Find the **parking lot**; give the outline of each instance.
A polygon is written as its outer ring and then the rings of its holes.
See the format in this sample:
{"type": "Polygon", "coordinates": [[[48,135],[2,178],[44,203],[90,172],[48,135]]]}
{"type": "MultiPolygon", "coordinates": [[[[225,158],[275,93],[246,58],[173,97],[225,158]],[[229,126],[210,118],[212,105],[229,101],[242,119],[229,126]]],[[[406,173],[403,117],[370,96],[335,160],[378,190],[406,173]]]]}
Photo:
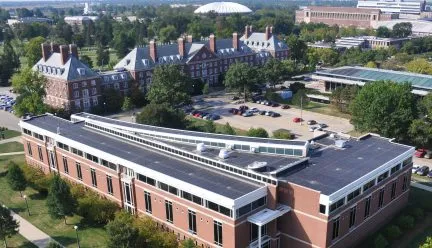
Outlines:
{"type": "MultiPolygon", "coordinates": [[[[12,130],[15,130],[19,131],[20,130],[18,125],[19,121],[19,117],[18,119],[14,114],[4,110],[0,110],[0,126],[5,127],[12,130]]],[[[17,96],[9,91],[12,88],[8,87],[0,87],[0,95],[6,95],[14,98],[15,99],[16,97],[17,96]]]]}
{"type": "Polygon", "coordinates": [[[206,98],[201,101],[196,102],[194,106],[197,109],[202,109],[207,112],[220,115],[222,118],[214,122],[224,124],[228,122],[234,127],[241,129],[247,130],[252,127],[261,127],[265,129],[270,133],[278,129],[287,129],[294,133],[298,139],[309,139],[315,136],[313,132],[309,131],[309,126],[305,123],[309,120],[314,120],[319,123],[324,123],[328,125],[327,130],[346,133],[354,129],[347,119],[320,114],[308,111],[302,111],[299,109],[292,108],[288,109],[283,109],[280,107],[275,107],[267,106],[255,103],[237,104],[232,103],[228,96],[221,96],[223,97],[206,98]],[[271,111],[277,112],[282,116],[278,117],[270,117],[256,113],[252,116],[248,117],[244,117],[239,115],[234,115],[228,112],[232,108],[238,108],[242,105],[247,105],[249,109],[254,107],[260,110],[271,111]],[[292,122],[295,117],[301,117],[305,120],[302,124],[292,122]]]}

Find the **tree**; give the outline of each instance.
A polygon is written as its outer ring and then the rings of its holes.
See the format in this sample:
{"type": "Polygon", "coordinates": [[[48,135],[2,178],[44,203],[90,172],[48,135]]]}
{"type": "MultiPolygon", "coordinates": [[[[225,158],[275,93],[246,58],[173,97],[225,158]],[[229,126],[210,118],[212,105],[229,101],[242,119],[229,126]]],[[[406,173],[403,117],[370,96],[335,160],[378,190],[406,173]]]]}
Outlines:
{"type": "Polygon", "coordinates": [[[291,35],[286,39],[288,47],[290,47],[290,58],[296,62],[294,63],[303,62],[304,62],[306,58],[306,52],[308,48],[306,42],[300,39],[296,36],[295,35],[291,35]]]}
{"type": "Polygon", "coordinates": [[[96,63],[97,65],[102,67],[108,65],[110,61],[109,53],[102,45],[98,44],[96,52],[96,63]]]}
{"type": "Polygon", "coordinates": [[[427,120],[423,119],[417,119],[413,120],[409,128],[408,133],[411,140],[415,145],[419,147],[423,147],[432,148],[432,123],[427,120]]]}
{"type": "MultiPolygon", "coordinates": [[[[145,93],[140,89],[137,87],[135,85],[132,89],[130,97],[133,105],[139,108],[140,107],[144,106],[146,103],[147,105],[147,101],[145,93]]],[[[131,81],[130,83],[132,83],[131,81]]]]}
{"type": "Polygon", "coordinates": [[[17,221],[13,219],[11,215],[11,211],[5,207],[1,204],[0,205],[0,237],[4,242],[4,246],[7,247],[7,245],[6,238],[10,237],[15,234],[18,233],[18,229],[19,225],[17,221]]]}
{"type": "Polygon", "coordinates": [[[432,93],[428,93],[427,95],[423,97],[423,98],[420,102],[419,107],[420,113],[425,116],[429,116],[428,117],[430,120],[432,117],[432,93]]]}
{"type": "Polygon", "coordinates": [[[123,101],[122,110],[125,111],[129,111],[133,109],[134,107],[132,103],[132,101],[130,97],[125,97],[123,101]]]}
{"type": "Polygon", "coordinates": [[[235,130],[231,127],[229,123],[227,122],[222,128],[222,133],[225,134],[232,135],[236,135],[236,134],[235,130]]]}
{"type": "Polygon", "coordinates": [[[190,91],[191,87],[191,79],[187,76],[184,73],[178,65],[163,65],[156,68],[153,73],[152,79],[152,83],[149,90],[147,94],[147,98],[151,103],[158,104],[168,103],[169,106],[176,106],[182,104],[187,104],[191,103],[191,98],[188,92],[190,91]]]}
{"type": "Polygon", "coordinates": [[[414,226],[414,218],[411,216],[407,215],[403,215],[403,216],[398,217],[397,221],[397,225],[404,230],[408,230],[413,228],[414,226]]]}
{"type": "Polygon", "coordinates": [[[198,248],[198,247],[193,240],[189,238],[190,239],[186,239],[181,242],[179,248],[198,248]]]}
{"type": "Polygon", "coordinates": [[[306,94],[306,90],[304,89],[299,89],[293,96],[291,100],[292,105],[301,106],[299,107],[308,105],[309,101],[309,99],[306,94]]]}
{"type": "Polygon", "coordinates": [[[27,186],[27,182],[21,169],[16,163],[12,162],[11,161],[8,165],[7,181],[12,190],[17,191],[19,191],[22,198],[22,191],[24,191],[25,190],[27,186]]]}
{"type": "Polygon", "coordinates": [[[205,123],[205,124],[203,128],[205,132],[210,133],[215,133],[216,131],[216,127],[213,121],[209,120],[208,119],[205,123]]]}
{"type": "Polygon", "coordinates": [[[290,92],[291,90],[293,94],[296,94],[299,90],[304,89],[305,89],[305,84],[298,82],[293,82],[295,83],[291,83],[289,86],[290,92]]]}
{"type": "Polygon", "coordinates": [[[251,128],[247,131],[246,135],[250,137],[257,137],[264,138],[268,138],[269,136],[266,130],[262,128],[251,128]]]}
{"type": "Polygon", "coordinates": [[[425,59],[421,58],[417,58],[405,64],[407,71],[416,73],[427,74],[432,74],[432,65],[425,59]]]}
{"type": "Polygon", "coordinates": [[[358,86],[346,86],[344,87],[339,87],[334,90],[330,98],[332,105],[333,105],[340,111],[344,113],[349,113],[350,109],[349,107],[357,95],[359,91],[360,90],[358,86]]]}
{"type": "Polygon", "coordinates": [[[175,40],[178,36],[178,34],[176,28],[172,25],[168,25],[168,26],[161,28],[159,32],[159,39],[160,41],[165,43],[168,42],[175,40]]]}
{"type": "Polygon", "coordinates": [[[408,22],[402,22],[394,25],[392,31],[391,36],[395,38],[404,38],[410,36],[412,33],[412,24],[408,22]]]}
{"type": "Polygon", "coordinates": [[[41,52],[41,44],[45,43],[45,38],[39,36],[29,40],[27,44],[25,44],[24,48],[26,59],[27,57],[27,66],[29,67],[33,67],[39,60],[42,57],[41,52]]]}
{"type": "Polygon", "coordinates": [[[365,66],[365,67],[372,68],[377,68],[377,66],[376,62],[372,61],[369,61],[365,66]]]}
{"type": "Polygon", "coordinates": [[[138,236],[138,229],[133,226],[134,217],[130,214],[124,211],[121,211],[116,214],[115,219],[111,221],[106,225],[106,229],[108,234],[108,243],[107,247],[112,248],[120,248],[118,247],[126,248],[135,247],[137,242],[138,236]]]}
{"type": "Polygon", "coordinates": [[[19,95],[16,100],[16,104],[14,108],[16,115],[21,116],[26,113],[32,113],[36,115],[45,113],[46,109],[46,105],[44,104],[43,99],[46,93],[45,90],[46,78],[42,74],[27,67],[22,69],[19,73],[15,73],[12,78],[12,85],[14,89],[19,95]]]}
{"type": "Polygon", "coordinates": [[[146,216],[147,217],[139,218],[135,219],[134,226],[139,230],[138,247],[159,248],[161,247],[166,248],[178,248],[178,244],[176,235],[170,232],[166,232],[160,229],[158,225],[151,218],[146,216]]]}
{"type": "Polygon", "coordinates": [[[205,83],[203,89],[202,90],[202,94],[206,95],[209,94],[209,84],[207,83],[205,83]]]}
{"type": "Polygon", "coordinates": [[[294,136],[289,130],[283,129],[279,129],[274,131],[273,132],[273,138],[280,139],[293,139],[293,135],[294,136]]]}
{"type": "Polygon", "coordinates": [[[120,111],[123,103],[123,99],[119,92],[116,90],[112,88],[107,88],[102,91],[102,102],[104,105],[104,111],[108,113],[114,113],[120,111]]]}
{"type": "Polygon", "coordinates": [[[63,218],[66,225],[66,216],[72,216],[76,209],[76,200],[72,197],[69,185],[62,179],[61,179],[59,175],[54,175],[50,183],[48,194],[46,201],[46,204],[48,208],[48,212],[51,217],[56,219],[63,218]]]}
{"type": "Polygon", "coordinates": [[[270,58],[265,64],[263,68],[263,73],[265,78],[274,88],[276,84],[278,84],[284,74],[284,70],[285,68],[281,61],[273,58],[270,58]]]}
{"type": "Polygon", "coordinates": [[[106,224],[110,221],[114,219],[115,213],[119,210],[119,206],[114,202],[104,198],[102,198],[97,194],[93,192],[86,192],[84,187],[81,188],[77,186],[74,186],[71,191],[74,197],[78,198],[77,210],[77,214],[83,217],[85,222],[92,224],[106,224]],[[83,190],[83,194],[76,197],[76,192],[82,190],[83,190]],[[78,189],[75,188],[78,187],[78,189]]]}
{"type": "Polygon", "coordinates": [[[378,37],[385,38],[389,38],[391,35],[391,30],[384,26],[380,26],[376,31],[376,36],[378,37]]]}
{"type": "Polygon", "coordinates": [[[141,112],[137,115],[136,120],[137,123],[145,124],[149,125],[166,127],[171,128],[184,129],[186,125],[185,120],[185,114],[180,110],[171,108],[167,103],[158,104],[154,103],[150,103],[143,108],[141,112]]]}
{"type": "Polygon", "coordinates": [[[0,86],[9,86],[10,84],[9,80],[17,68],[18,68],[20,64],[19,59],[12,46],[10,41],[9,40],[3,43],[3,54],[1,54],[0,61],[1,68],[0,79],[0,86]]]}
{"type": "Polygon", "coordinates": [[[90,68],[94,67],[93,66],[93,62],[91,58],[87,55],[81,55],[80,58],[80,60],[90,68]]]}
{"type": "Polygon", "coordinates": [[[382,135],[386,137],[393,137],[399,140],[406,138],[411,121],[417,116],[417,111],[415,107],[415,100],[411,91],[411,86],[408,84],[396,84],[389,81],[376,81],[376,82],[365,85],[351,104],[350,108],[352,115],[352,122],[357,130],[364,132],[374,132],[382,135]]]}
{"type": "Polygon", "coordinates": [[[380,234],[375,238],[374,243],[374,247],[377,248],[383,248],[387,247],[389,243],[388,242],[382,234],[380,234]]]}
{"type": "Polygon", "coordinates": [[[394,240],[398,238],[402,233],[399,227],[395,225],[391,225],[385,229],[387,238],[390,240],[394,240]]]}
{"type": "Polygon", "coordinates": [[[235,63],[230,66],[225,76],[224,85],[228,88],[232,90],[236,90],[241,94],[243,91],[245,101],[247,100],[248,94],[257,81],[258,76],[256,71],[257,70],[244,63],[235,63]]]}
{"type": "Polygon", "coordinates": [[[428,237],[427,236],[426,242],[419,247],[420,248],[432,248],[432,236],[428,237]]]}

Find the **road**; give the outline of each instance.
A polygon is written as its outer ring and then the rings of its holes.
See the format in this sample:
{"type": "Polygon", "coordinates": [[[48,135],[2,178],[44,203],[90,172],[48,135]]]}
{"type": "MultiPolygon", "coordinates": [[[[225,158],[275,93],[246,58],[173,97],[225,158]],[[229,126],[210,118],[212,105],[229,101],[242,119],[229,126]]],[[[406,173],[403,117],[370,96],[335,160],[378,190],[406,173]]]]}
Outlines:
{"type": "MultiPolygon", "coordinates": [[[[8,129],[20,131],[20,129],[18,125],[19,121],[19,117],[18,119],[15,115],[5,111],[1,110],[0,111],[0,126],[8,128],[8,129]]],[[[15,99],[16,95],[16,94],[11,93],[8,91],[12,88],[10,87],[0,87],[0,95],[9,95],[14,97],[15,99]]]]}

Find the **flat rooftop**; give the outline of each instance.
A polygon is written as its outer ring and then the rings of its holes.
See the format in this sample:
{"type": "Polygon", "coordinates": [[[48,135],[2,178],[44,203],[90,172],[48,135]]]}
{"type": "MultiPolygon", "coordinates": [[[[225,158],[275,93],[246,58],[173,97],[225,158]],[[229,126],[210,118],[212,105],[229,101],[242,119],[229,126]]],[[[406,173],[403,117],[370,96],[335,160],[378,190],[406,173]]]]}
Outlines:
{"type": "Polygon", "coordinates": [[[315,72],[316,75],[325,76],[335,77],[353,80],[364,81],[369,81],[388,80],[392,81],[396,83],[403,83],[407,82],[412,84],[413,87],[425,89],[432,90],[432,76],[414,73],[371,68],[361,67],[344,66],[342,67],[320,71],[315,72]]]}
{"type": "Polygon", "coordinates": [[[334,144],[334,139],[326,138],[314,142],[321,144],[321,148],[311,154],[308,165],[294,173],[283,175],[277,179],[284,180],[298,184],[321,192],[322,194],[329,195],[335,192],[372,171],[394,158],[411,149],[411,147],[391,142],[385,138],[370,135],[360,140],[354,139],[348,140],[345,148],[338,148],[330,144],[334,144]]]}
{"type": "Polygon", "coordinates": [[[126,140],[114,137],[107,134],[100,133],[95,130],[85,127],[83,122],[74,123],[49,115],[42,115],[44,116],[35,117],[25,122],[56,134],[58,125],[61,131],[60,135],[67,138],[124,159],[138,164],[153,170],[216,193],[231,199],[236,199],[251,192],[262,187],[264,185],[253,181],[235,177],[214,169],[187,161],[143,146],[135,144],[126,140]]]}

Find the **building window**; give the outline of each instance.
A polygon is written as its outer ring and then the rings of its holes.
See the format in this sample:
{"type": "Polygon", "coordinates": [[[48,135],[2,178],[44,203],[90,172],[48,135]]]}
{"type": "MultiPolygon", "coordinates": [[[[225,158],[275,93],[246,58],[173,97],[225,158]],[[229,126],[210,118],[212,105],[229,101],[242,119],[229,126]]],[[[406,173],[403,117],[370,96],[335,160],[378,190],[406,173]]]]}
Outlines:
{"type": "Polygon", "coordinates": [[[79,91],[74,91],[74,96],[75,100],[77,98],[79,98],[79,91]]]}
{"type": "Polygon", "coordinates": [[[96,88],[92,88],[92,95],[96,95],[97,93],[97,89],[96,88]]]}
{"type": "Polygon", "coordinates": [[[385,189],[380,189],[379,196],[378,204],[378,208],[381,208],[383,205],[384,201],[384,197],[385,189]]]}
{"type": "Polygon", "coordinates": [[[347,200],[348,201],[350,201],[357,196],[360,195],[360,191],[361,191],[359,187],[358,189],[354,191],[349,194],[348,193],[347,200]]]}
{"type": "Polygon", "coordinates": [[[31,145],[29,141],[27,141],[27,151],[30,156],[32,156],[32,150],[31,145]]]}
{"type": "Polygon", "coordinates": [[[172,202],[165,200],[166,216],[166,220],[171,223],[173,223],[173,213],[172,202]]]}
{"type": "Polygon", "coordinates": [[[151,213],[152,213],[152,207],[151,198],[151,194],[149,192],[145,191],[144,190],[145,204],[146,212],[151,213]]]}
{"type": "Polygon", "coordinates": [[[128,88],[128,82],[124,82],[123,84],[123,88],[126,88],[124,89],[128,88]]]}
{"type": "Polygon", "coordinates": [[[90,100],[88,99],[84,99],[83,102],[84,108],[86,109],[90,108],[90,100]]]}
{"type": "Polygon", "coordinates": [[[62,158],[63,161],[64,171],[66,174],[69,174],[69,171],[67,159],[64,155],[62,158]]]}
{"type": "Polygon", "coordinates": [[[365,192],[375,185],[375,179],[372,180],[364,185],[363,188],[363,192],[365,192]]]}
{"type": "Polygon", "coordinates": [[[78,87],[78,83],[73,83],[73,89],[77,89],[78,87]]]}
{"type": "MultiPolygon", "coordinates": [[[[253,242],[258,239],[258,230],[259,226],[255,224],[251,223],[250,226],[250,242],[253,242]]],[[[267,235],[267,224],[266,224],[262,226],[261,227],[261,237],[267,235]]]]}
{"type": "Polygon", "coordinates": [[[320,204],[320,208],[319,209],[320,213],[325,214],[326,212],[326,205],[320,204]]]}
{"type": "Polygon", "coordinates": [[[407,187],[407,179],[408,179],[407,175],[404,175],[403,179],[402,190],[404,193],[406,191],[407,187]]]}
{"type": "Polygon", "coordinates": [[[82,173],[81,166],[79,162],[76,162],[77,176],[79,180],[82,180],[82,173]]]}
{"type": "Polygon", "coordinates": [[[82,82],[82,87],[86,87],[87,86],[87,82],[85,81],[82,82]]]}
{"type": "Polygon", "coordinates": [[[196,213],[194,211],[190,210],[188,210],[189,229],[189,233],[190,232],[194,234],[198,233],[197,232],[196,223],[196,213]]]}
{"type": "Polygon", "coordinates": [[[109,194],[112,195],[113,195],[113,191],[112,178],[112,177],[108,175],[106,176],[107,184],[107,189],[109,194]]]}
{"type": "Polygon", "coordinates": [[[214,221],[214,244],[219,245],[217,246],[222,246],[223,244],[222,227],[222,223],[218,222],[219,221],[214,221]]]}
{"type": "Polygon", "coordinates": [[[369,217],[370,213],[370,206],[371,200],[371,196],[370,196],[366,198],[365,205],[365,210],[364,215],[365,219],[369,217]]]}
{"type": "Polygon", "coordinates": [[[92,167],[91,172],[92,186],[95,187],[97,187],[97,178],[95,168],[94,170],[92,167]]]}
{"type": "Polygon", "coordinates": [[[333,223],[332,239],[332,240],[336,239],[339,235],[339,217],[335,219],[334,218],[333,223]]]}
{"type": "Polygon", "coordinates": [[[80,101],[78,100],[76,101],[75,102],[75,107],[76,109],[80,109],[81,107],[80,101]]]}
{"type": "Polygon", "coordinates": [[[97,97],[93,97],[92,100],[93,102],[93,106],[97,106],[98,104],[98,98],[97,97]]]}
{"type": "Polygon", "coordinates": [[[378,177],[378,181],[377,182],[379,183],[388,177],[388,172],[386,172],[382,174],[378,177]]]}
{"type": "Polygon", "coordinates": [[[38,145],[38,150],[39,160],[43,162],[43,158],[42,149],[40,145],[38,145]]]}
{"type": "Polygon", "coordinates": [[[391,191],[391,200],[395,199],[396,193],[396,189],[397,183],[395,180],[392,184],[391,191]]]}
{"type": "Polygon", "coordinates": [[[96,85],[96,81],[95,80],[91,80],[91,85],[94,86],[96,85]]]}
{"type": "Polygon", "coordinates": [[[349,227],[350,228],[355,225],[356,217],[356,211],[357,209],[355,205],[354,208],[353,206],[350,210],[350,214],[349,227]]]}
{"type": "Polygon", "coordinates": [[[114,85],[114,89],[118,90],[120,86],[118,85],[120,84],[116,83],[114,85]]]}

